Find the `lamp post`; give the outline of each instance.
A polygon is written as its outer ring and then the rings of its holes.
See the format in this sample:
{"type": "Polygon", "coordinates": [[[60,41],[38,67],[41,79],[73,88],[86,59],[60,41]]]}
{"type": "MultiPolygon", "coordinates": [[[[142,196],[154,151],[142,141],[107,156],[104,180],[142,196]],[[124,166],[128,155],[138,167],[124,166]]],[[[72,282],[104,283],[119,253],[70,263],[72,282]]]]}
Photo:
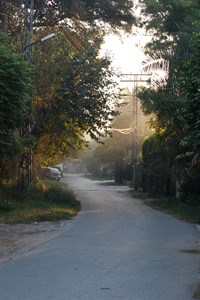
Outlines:
{"type": "Polygon", "coordinates": [[[31,43],[25,46],[24,45],[23,51],[24,53],[26,49],[30,47],[31,49],[32,45],[34,45],[38,43],[43,42],[56,36],[54,35],[56,34],[52,33],[50,34],[49,34],[35,41],[34,41],[31,43]]]}
{"type": "MultiPolygon", "coordinates": [[[[28,108],[27,121],[27,127],[26,125],[24,129],[22,129],[22,135],[28,135],[28,148],[27,152],[23,154],[23,157],[21,157],[20,165],[20,169],[22,169],[20,172],[20,177],[21,185],[24,185],[24,176],[25,178],[24,172],[26,169],[26,175],[27,177],[29,190],[31,190],[32,186],[33,172],[33,165],[32,144],[31,140],[32,124],[32,94],[31,96],[30,103],[28,108]]],[[[41,42],[47,41],[47,40],[55,37],[55,33],[51,33],[39,39],[28,44],[23,47],[23,52],[26,60],[32,62],[33,64],[32,47],[32,46],[41,42]],[[27,49],[29,49],[28,54],[28,56],[26,52],[27,49]]]]}

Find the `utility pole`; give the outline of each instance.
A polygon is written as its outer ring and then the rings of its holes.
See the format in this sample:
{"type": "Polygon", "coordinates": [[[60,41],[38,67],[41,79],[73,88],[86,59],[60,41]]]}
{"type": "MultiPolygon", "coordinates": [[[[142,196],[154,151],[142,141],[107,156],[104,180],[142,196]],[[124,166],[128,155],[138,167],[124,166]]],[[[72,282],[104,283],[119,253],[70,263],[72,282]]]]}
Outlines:
{"type": "MultiPolygon", "coordinates": [[[[30,102],[28,107],[26,124],[24,126],[21,131],[22,136],[28,139],[28,144],[26,147],[26,149],[21,157],[19,165],[20,165],[19,171],[20,181],[21,186],[24,187],[26,181],[28,184],[29,189],[33,188],[32,187],[33,168],[32,153],[31,140],[32,118],[32,90],[31,93],[31,97],[30,102]]],[[[32,62],[33,60],[32,50],[33,30],[34,3],[34,0],[23,0],[24,14],[24,34],[22,47],[22,51],[26,60],[32,62]]]]}
{"type": "Polygon", "coordinates": [[[25,57],[27,61],[32,61],[33,57],[32,56],[32,47],[33,31],[33,25],[34,7],[34,0],[23,0],[24,10],[24,33],[23,44],[23,48],[22,50],[25,57]],[[30,46],[28,48],[28,45],[32,45],[30,46]]]}
{"type": "Polygon", "coordinates": [[[4,3],[4,7],[3,20],[3,30],[6,31],[8,27],[8,13],[7,9],[8,11],[7,3],[4,3]]]}
{"type": "Polygon", "coordinates": [[[132,171],[131,180],[131,184],[136,190],[138,187],[139,180],[138,175],[139,177],[138,170],[138,164],[139,158],[138,153],[139,155],[138,142],[138,99],[136,95],[138,84],[139,83],[146,83],[149,81],[151,74],[142,74],[144,73],[136,74],[129,73],[127,74],[120,74],[124,77],[121,80],[121,82],[129,82],[129,83],[133,82],[133,93],[132,91],[133,99],[133,119],[132,128],[133,126],[132,135],[132,139],[131,160],[132,171]]]}

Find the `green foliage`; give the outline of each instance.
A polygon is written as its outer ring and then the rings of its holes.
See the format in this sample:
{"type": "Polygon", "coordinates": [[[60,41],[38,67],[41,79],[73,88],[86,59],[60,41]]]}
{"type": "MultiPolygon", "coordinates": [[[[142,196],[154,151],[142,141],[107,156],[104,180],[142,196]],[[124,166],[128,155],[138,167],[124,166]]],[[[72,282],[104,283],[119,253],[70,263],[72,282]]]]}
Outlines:
{"type": "Polygon", "coordinates": [[[22,55],[13,53],[10,49],[10,45],[5,35],[0,34],[0,169],[1,167],[0,177],[8,178],[8,172],[7,165],[10,159],[16,156],[20,152],[24,142],[19,135],[19,130],[24,122],[28,107],[30,103],[30,96],[32,84],[33,72],[33,67],[23,59],[22,55]]]}
{"type": "Polygon", "coordinates": [[[200,47],[200,33],[194,33],[191,39],[191,56],[185,63],[183,68],[184,72],[180,78],[179,83],[181,87],[181,91],[184,98],[185,104],[178,116],[183,125],[183,129],[184,137],[180,143],[182,151],[178,157],[178,159],[185,160],[190,163],[194,155],[199,152],[200,146],[200,84],[200,53],[199,55],[200,47]]]}
{"type": "Polygon", "coordinates": [[[142,170],[143,176],[142,174],[143,179],[142,183],[143,187],[143,191],[152,194],[162,194],[166,192],[167,169],[167,163],[166,150],[162,142],[162,136],[157,134],[157,135],[152,136],[145,140],[142,147],[142,158],[143,156],[142,170]]]}
{"type": "MultiPolygon", "coordinates": [[[[154,31],[154,36],[151,42],[147,46],[147,53],[152,54],[155,58],[155,62],[151,65],[159,67],[159,61],[162,59],[169,62],[168,75],[165,82],[161,82],[156,87],[142,90],[139,95],[145,113],[149,114],[153,113],[153,117],[151,124],[157,133],[162,136],[162,143],[165,148],[164,154],[168,157],[169,162],[167,166],[170,171],[170,181],[172,182],[176,175],[182,183],[186,180],[188,188],[191,191],[194,186],[192,181],[184,179],[184,175],[190,167],[194,156],[198,153],[200,148],[199,121],[199,63],[200,59],[199,54],[199,34],[200,30],[199,23],[194,21],[199,20],[200,14],[200,3],[197,1],[169,1],[161,0],[157,1],[151,0],[145,0],[146,5],[145,12],[154,16],[148,20],[146,24],[148,29],[154,31]],[[174,18],[175,14],[178,17],[174,18]]],[[[184,196],[187,197],[187,191],[184,196]]]]}
{"type": "Polygon", "coordinates": [[[109,127],[109,123],[116,114],[113,106],[115,101],[114,90],[115,84],[112,78],[114,74],[110,66],[111,63],[109,58],[98,58],[99,44],[98,40],[96,40],[93,46],[89,49],[87,53],[79,53],[67,62],[67,71],[63,81],[62,87],[58,90],[58,97],[54,99],[53,109],[60,110],[60,113],[65,114],[64,119],[66,123],[70,120],[72,120],[74,125],[82,131],[85,132],[91,136],[92,139],[102,135],[100,129],[103,128],[107,132],[109,127]]]}
{"type": "Polygon", "coordinates": [[[81,209],[80,208],[80,202],[76,200],[75,194],[70,190],[64,189],[59,188],[54,186],[48,189],[44,192],[44,198],[51,202],[58,205],[67,205],[71,208],[81,209]]]}
{"type": "Polygon", "coordinates": [[[179,192],[180,193],[180,197],[184,203],[188,204],[191,206],[199,206],[200,204],[200,184],[199,186],[200,178],[200,171],[199,166],[194,166],[196,167],[191,167],[189,170],[185,169],[181,179],[182,180],[179,192]]]}
{"type": "MultiPolygon", "coordinates": [[[[101,26],[102,28],[102,22],[115,29],[120,29],[131,30],[131,27],[135,21],[135,18],[133,14],[133,2],[129,0],[124,1],[122,0],[109,1],[109,0],[104,1],[100,0],[96,1],[86,0],[56,0],[52,1],[38,0],[34,0],[34,26],[39,28],[46,27],[50,28],[58,26],[62,22],[70,19],[72,21],[81,21],[86,22],[92,26],[101,26]]],[[[2,12],[0,15],[0,29],[4,30],[8,30],[11,34],[16,33],[19,29],[19,25],[23,19],[22,8],[22,2],[18,0],[6,0],[6,2],[0,3],[0,11],[2,12]]]]}
{"type": "Polygon", "coordinates": [[[86,144],[85,139],[85,133],[92,138],[97,140],[103,135],[108,133],[111,120],[116,115],[115,108],[115,98],[114,91],[115,83],[113,79],[114,71],[110,66],[111,63],[109,57],[99,58],[98,54],[100,43],[97,39],[94,43],[87,45],[87,49],[83,52],[83,50],[75,54],[69,49],[60,49],[59,57],[62,52],[63,57],[62,66],[60,60],[58,63],[54,53],[55,71],[49,70],[50,81],[45,81],[46,92],[43,87],[44,92],[43,97],[35,97],[34,104],[34,110],[35,126],[32,133],[37,137],[37,143],[34,149],[35,153],[39,153],[38,161],[52,162],[52,158],[55,160],[73,153],[73,151],[78,151],[86,144]]]}
{"type": "Polygon", "coordinates": [[[124,1],[120,0],[111,1],[105,0],[107,1],[75,0],[74,1],[68,0],[54,0],[53,2],[39,1],[35,1],[36,15],[38,18],[38,24],[43,25],[56,26],[61,20],[70,19],[77,19],[88,23],[94,26],[100,21],[107,23],[114,28],[120,28],[129,29],[135,20],[132,10],[133,6],[133,2],[128,0],[124,1]],[[43,13],[45,10],[45,14],[43,13]]]}
{"type": "Polygon", "coordinates": [[[34,1],[34,28],[38,27],[34,32],[33,41],[49,33],[49,27],[57,34],[55,41],[34,45],[33,49],[36,72],[35,84],[33,94],[33,127],[30,141],[25,135],[22,141],[19,134],[19,127],[27,125],[24,118],[31,101],[30,95],[32,83],[32,67],[25,63],[22,56],[13,53],[10,49],[21,51],[22,30],[24,21],[22,2],[15,0],[10,0],[0,3],[0,29],[10,37],[11,43],[7,44],[1,37],[0,42],[1,46],[0,53],[1,57],[0,68],[0,141],[0,152],[2,161],[0,163],[0,177],[8,178],[8,159],[15,168],[11,174],[16,174],[16,156],[26,148],[31,142],[34,154],[34,161],[36,165],[55,163],[59,158],[72,155],[86,145],[84,134],[88,134],[95,139],[102,135],[101,129],[104,125],[108,132],[108,124],[115,113],[111,103],[113,99],[111,88],[112,84],[112,72],[110,66],[110,59],[106,58],[102,59],[98,58],[98,51],[100,47],[100,42],[95,40],[94,36],[100,36],[103,31],[103,24],[107,23],[107,28],[130,30],[135,19],[132,12],[133,2],[118,0],[113,2],[107,1],[84,1],[80,0],[72,1],[57,0],[53,1],[34,1]],[[62,91],[67,90],[68,95],[63,96],[62,91]]]}
{"type": "Polygon", "coordinates": [[[0,212],[10,212],[15,209],[14,208],[14,207],[12,203],[8,200],[3,197],[1,197],[0,200],[0,212]]]}
{"type": "MultiPolygon", "coordinates": [[[[9,45],[2,34],[0,37],[0,95],[0,112],[1,110],[0,119],[0,132],[1,138],[12,131],[21,125],[24,119],[24,116],[27,109],[27,105],[30,100],[30,93],[32,78],[32,66],[28,63],[26,63],[21,55],[17,55],[10,51],[9,45]]],[[[14,139],[14,133],[13,136],[14,139]]]]}
{"type": "Polygon", "coordinates": [[[55,185],[55,183],[49,182],[48,187],[45,183],[45,189],[41,188],[42,189],[34,189],[30,192],[23,193],[19,191],[15,188],[11,186],[4,186],[3,192],[0,199],[0,218],[2,222],[11,223],[28,223],[46,221],[66,220],[77,214],[81,207],[80,201],[77,200],[73,192],[67,189],[66,184],[59,184],[55,185]]]}
{"type": "Polygon", "coordinates": [[[200,223],[200,210],[199,206],[196,206],[192,207],[186,204],[183,204],[180,200],[170,197],[172,198],[166,197],[161,197],[163,198],[158,198],[153,200],[147,201],[146,204],[165,213],[169,214],[177,218],[191,223],[198,224],[200,223]]]}
{"type": "Polygon", "coordinates": [[[23,26],[24,16],[22,12],[22,2],[17,0],[8,0],[4,1],[0,1],[0,32],[4,32],[10,37],[12,37],[11,41],[10,46],[13,49],[18,49],[17,52],[21,51],[21,34],[23,26]]]}
{"type": "Polygon", "coordinates": [[[56,221],[69,219],[75,215],[77,214],[74,210],[70,209],[63,208],[49,207],[50,208],[42,209],[33,209],[27,210],[25,209],[19,212],[14,212],[4,218],[3,221],[4,221],[9,224],[14,224],[21,223],[26,224],[38,222],[51,221],[55,222],[56,221]]]}

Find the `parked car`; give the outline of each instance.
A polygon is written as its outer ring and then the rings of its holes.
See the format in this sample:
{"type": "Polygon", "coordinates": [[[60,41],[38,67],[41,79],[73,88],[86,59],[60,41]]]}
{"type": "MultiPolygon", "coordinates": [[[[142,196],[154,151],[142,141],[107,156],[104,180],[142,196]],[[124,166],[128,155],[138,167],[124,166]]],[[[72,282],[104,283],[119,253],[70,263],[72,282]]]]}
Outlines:
{"type": "Polygon", "coordinates": [[[58,169],[61,174],[61,177],[63,177],[63,169],[60,167],[62,166],[56,165],[52,167],[58,169]]]}
{"type": "Polygon", "coordinates": [[[55,180],[59,180],[61,179],[61,175],[60,171],[56,168],[48,167],[44,168],[42,170],[42,176],[46,178],[55,180]]]}

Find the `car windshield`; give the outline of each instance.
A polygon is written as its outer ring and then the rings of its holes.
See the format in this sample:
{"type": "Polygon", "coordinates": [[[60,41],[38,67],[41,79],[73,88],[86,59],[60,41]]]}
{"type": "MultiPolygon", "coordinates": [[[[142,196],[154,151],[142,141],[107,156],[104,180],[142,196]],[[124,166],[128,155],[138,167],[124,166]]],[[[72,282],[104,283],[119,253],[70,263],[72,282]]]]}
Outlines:
{"type": "Polygon", "coordinates": [[[59,174],[60,173],[58,169],[54,168],[52,168],[52,172],[55,173],[59,174]]]}

